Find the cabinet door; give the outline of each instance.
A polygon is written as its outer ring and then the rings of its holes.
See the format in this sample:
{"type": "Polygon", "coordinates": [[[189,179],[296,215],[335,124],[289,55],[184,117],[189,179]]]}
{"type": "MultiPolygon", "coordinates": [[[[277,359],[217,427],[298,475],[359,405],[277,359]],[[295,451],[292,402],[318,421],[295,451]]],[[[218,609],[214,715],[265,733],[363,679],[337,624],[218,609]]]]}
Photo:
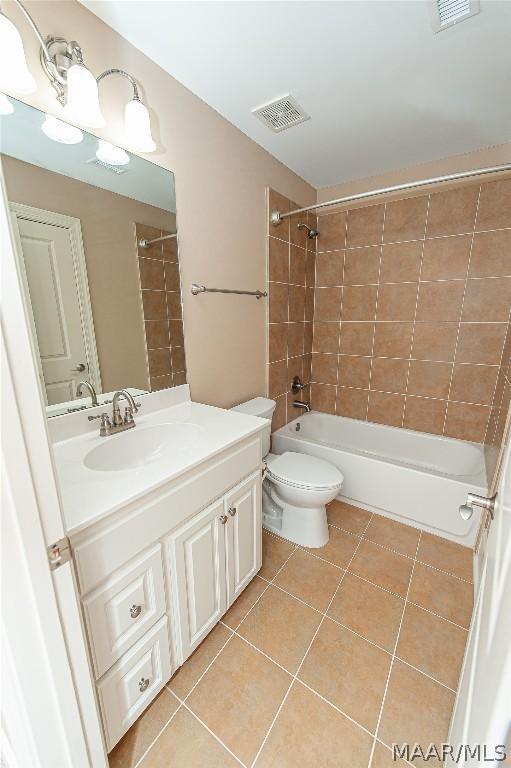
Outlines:
{"type": "Polygon", "coordinates": [[[261,472],[257,471],[225,496],[225,513],[228,518],[227,529],[227,583],[228,593],[227,602],[228,606],[232,603],[260,569],[262,562],[261,538],[262,532],[261,505],[261,472]]]}
{"type": "Polygon", "coordinates": [[[180,662],[184,661],[220,619],[226,609],[225,532],[226,518],[222,499],[210,506],[170,536],[173,587],[179,620],[180,662]]]}

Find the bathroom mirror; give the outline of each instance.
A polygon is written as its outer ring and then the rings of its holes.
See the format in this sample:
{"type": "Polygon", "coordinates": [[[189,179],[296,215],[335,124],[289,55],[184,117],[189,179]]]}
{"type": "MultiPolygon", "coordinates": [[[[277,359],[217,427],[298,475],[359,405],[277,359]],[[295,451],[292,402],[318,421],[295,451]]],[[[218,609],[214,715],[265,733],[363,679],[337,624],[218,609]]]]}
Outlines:
{"type": "Polygon", "coordinates": [[[115,390],[128,387],[137,395],[186,383],[186,377],[174,175],[161,167],[102,141],[83,131],[60,122],[23,103],[10,98],[12,113],[1,115],[0,136],[1,161],[16,242],[20,275],[49,417],[92,406],[92,385],[99,403],[110,401],[115,390]]]}

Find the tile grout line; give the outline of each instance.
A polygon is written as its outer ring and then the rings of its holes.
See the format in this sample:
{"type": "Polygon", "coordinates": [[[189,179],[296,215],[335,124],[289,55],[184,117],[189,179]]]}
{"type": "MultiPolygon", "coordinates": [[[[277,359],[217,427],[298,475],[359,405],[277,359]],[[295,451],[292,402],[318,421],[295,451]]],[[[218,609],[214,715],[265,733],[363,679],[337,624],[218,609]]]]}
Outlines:
{"type": "MultiPolygon", "coordinates": [[[[298,676],[311,647],[324,621],[325,616],[323,616],[309,644],[286,693],[278,709],[255,757],[250,768],[254,768],[257,761],[265,745],[281,711],[298,676]]],[[[328,611],[337,593],[344,578],[346,570],[342,575],[335,591],[328,605],[327,610],[328,611]]],[[[348,564],[349,565],[355,556],[361,544],[361,539],[357,545],[352,555],[348,564]]],[[[364,531],[367,529],[374,515],[372,513],[364,531]]]]}
{"type": "Polygon", "coordinates": [[[418,311],[420,290],[421,278],[424,261],[424,254],[431,199],[431,192],[427,197],[427,201],[426,214],[424,228],[424,235],[421,248],[420,257],[420,263],[414,314],[412,325],[412,332],[410,342],[410,359],[408,362],[406,380],[404,388],[404,401],[403,408],[402,421],[401,425],[404,429],[405,425],[408,394],[408,389],[410,377],[412,353],[415,338],[417,315],[418,311]]]}
{"type": "MultiPolygon", "coordinates": [[[[472,230],[465,232],[456,232],[452,234],[447,234],[433,235],[429,237],[418,238],[406,240],[395,240],[384,243],[384,245],[396,245],[420,242],[424,240],[440,240],[468,236],[472,234],[472,230]]],[[[379,243],[371,243],[366,245],[362,245],[333,249],[329,249],[322,251],[318,253],[331,253],[343,250],[354,250],[372,248],[379,243]]],[[[508,231],[511,227],[498,227],[491,229],[475,229],[476,233],[479,234],[508,231]]],[[[388,204],[402,201],[402,199],[386,200],[388,204]]],[[[436,194],[435,189],[430,193],[424,193],[423,198],[428,194],[436,194]]],[[[384,203],[384,201],[366,207],[372,207],[384,203]]],[[[343,209],[347,211],[361,209],[343,209]]],[[[481,185],[489,182],[480,182],[481,185]]],[[[475,186],[477,182],[471,185],[475,186]]],[[[411,198],[402,198],[406,200],[411,198]]]]}
{"type": "MultiPolygon", "coordinates": [[[[134,767],[138,768],[141,762],[169,724],[182,706],[186,706],[186,701],[201,680],[224,649],[235,633],[236,632],[229,627],[220,619],[220,623],[227,628],[230,634],[219,650],[192,687],[182,700],[168,685],[169,681],[165,684],[164,688],[175,698],[180,702],[180,705],[163,727],[158,734],[145,751],[134,767]]],[[[250,612],[266,591],[272,582],[270,580],[261,594],[246,615],[250,612]]],[[[295,546],[293,550],[286,560],[275,574],[275,578],[294,553],[297,547],[295,546]]],[[[274,538],[279,538],[275,536],[274,538]]]]}
{"type": "MultiPolygon", "coordinates": [[[[506,346],[506,342],[507,334],[505,334],[502,350],[500,357],[500,361],[498,365],[498,371],[490,405],[490,416],[488,419],[484,436],[482,442],[483,446],[487,446],[487,438],[491,439],[488,434],[492,412],[494,408],[494,403],[500,375],[501,373],[507,382],[507,377],[503,367],[504,354],[506,346]]],[[[508,330],[511,320],[511,308],[507,319],[508,330]]],[[[502,403],[505,391],[505,387],[504,385],[500,403],[502,403]]],[[[500,411],[500,404],[498,408],[500,411]]]]}
{"type": "MultiPolygon", "coordinates": [[[[287,674],[292,674],[267,654],[238,633],[239,627],[261,599],[271,585],[323,616],[320,623],[291,682],[288,690],[282,702],[262,745],[255,759],[257,759],[284,703],[294,683],[298,682],[316,695],[357,726],[368,732],[377,741],[389,750],[388,746],[377,737],[377,729],[374,734],[321,695],[298,677],[298,675],[313,642],[325,618],[326,618],[377,648],[390,655],[389,651],[374,643],[332,617],[328,615],[328,611],[347,573],[360,579],[383,591],[394,595],[403,601],[403,597],[373,583],[362,577],[347,570],[363,541],[371,541],[362,537],[364,537],[375,514],[370,512],[370,517],[363,531],[361,536],[345,529],[340,529],[333,525],[332,527],[341,530],[359,540],[346,569],[329,562],[306,550],[298,545],[294,545],[292,550],[286,559],[279,568],[271,580],[261,576],[258,577],[267,584],[257,599],[234,629],[230,628],[221,618],[220,622],[230,634],[217,653],[185,697],[181,699],[167,684],[164,686],[173,698],[179,702],[179,706],[162,728],[138,760],[134,768],[138,768],[149,752],[183,706],[208,731],[236,760],[242,766],[246,767],[222,741],[190,708],[186,702],[188,698],[234,635],[279,667],[287,674]],[[275,580],[297,551],[301,551],[341,570],[343,573],[332,597],[324,613],[299,598],[276,584],[275,580]]],[[[401,625],[396,639],[391,666],[392,670],[394,658],[397,658],[409,667],[447,689],[454,692],[451,688],[422,670],[415,667],[396,655],[397,646],[401,625]]],[[[405,599],[401,623],[403,618],[407,602],[467,632],[467,629],[429,610],[408,600],[408,594],[413,574],[413,567],[412,570],[407,595],[405,599]]],[[[286,543],[288,541],[269,531],[265,532],[272,538],[286,543]]],[[[381,546],[397,555],[408,557],[388,548],[381,546]]],[[[420,534],[417,546],[416,555],[418,551],[422,530],[418,529],[420,534]]],[[[414,564],[419,561],[415,557],[414,564]]],[[[453,576],[459,580],[464,581],[458,577],[453,576]]],[[[436,570],[433,566],[429,566],[436,570]]]]}
{"type": "MultiPolygon", "coordinates": [[[[168,680],[164,687],[180,704],[176,710],[165,724],[137,762],[134,768],[139,768],[142,761],[181,708],[185,707],[219,742],[223,746],[232,754],[231,750],[202,722],[188,706],[186,702],[193,691],[213,664],[232,638],[237,633],[220,620],[220,623],[227,628],[230,634],[217,653],[186,695],[182,700],[170,687],[169,689],[168,680]]],[[[296,545],[293,550],[274,576],[274,579],[285,566],[298,547],[296,545]]],[[[268,582],[265,588],[254,604],[249,610],[244,618],[250,613],[272,582],[268,582]]],[[[242,762],[234,755],[233,755],[240,764],[246,768],[242,762]]]]}
{"type": "MultiPolygon", "coordinates": [[[[392,657],[392,652],[375,642],[366,637],[326,612],[321,611],[292,593],[286,590],[274,583],[268,585],[277,589],[311,610],[334,623],[340,627],[388,655],[392,657]]],[[[242,640],[252,647],[278,666],[288,674],[293,674],[275,659],[237,631],[231,628],[220,619],[220,623],[242,640]]],[[[397,656],[398,660],[442,686],[455,693],[456,691],[430,674],[412,664],[399,656],[397,656]]],[[[469,631],[453,622],[448,622],[467,632],[469,631]]],[[[410,604],[422,610],[422,606],[414,604],[408,601],[410,604]]],[[[427,611],[441,620],[446,620],[442,617],[427,611]]],[[[311,687],[300,681],[316,693],[320,694],[311,687]]],[[[394,595],[397,597],[404,602],[404,598],[394,595]]],[[[355,720],[352,720],[358,725],[362,725],[355,720]]],[[[239,629],[244,620],[238,626],[239,629]]],[[[344,713],[346,717],[352,718],[344,713]]],[[[354,575],[350,571],[349,575],[354,575]]]]}
{"type": "MultiPolygon", "coordinates": [[[[368,764],[368,768],[370,768],[374,754],[375,746],[380,726],[388,690],[396,656],[396,653],[405,613],[409,594],[413,578],[416,561],[415,557],[410,575],[407,591],[405,596],[403,608],[394,647],[386,683],[374,735],[373,742],[368,764]]],[[[420,533],[416,549],[416,555],[417,557],[422,536],[422,530],[420,533]]]]}
{"type": "Polygon", "coordinates": [[[172,692],[167,688],[167,684],[163,687],[179,702],[178,706],[171,716],[152,741],[148,746],[136,763],[133,768],[139,768],[139,767],[152,748],[174,718],[181,709],[182,703],[178,697],[172,692]]]}
{"type": "MultiPolygon", "coordinates": [[[[343,570],[351,576],[368,584],[376,589],[404,601],[404,597],[389,589],[373,582],[363,576],[324,559],[307,550],[297,547],[297,549],[339,570],[343,570]]],[[[466,627],[418,603],[408,600],[409,603],[446,622],[466,631],[468,631],[466,627]]],[[[433,570],[446,576],[451,577],[473,588],[473,583],[463,579],[453,574],[441,570],[429,564],[417,559],[417,563],[433,570]]],[[[271,585],[290,595],[314,610],[320,611],[275,583],[271,582],[260,575],[260,579],[266,582],[269,587],[271,585]]],[[[401,554],[393,550],[387,550],[393,554],[413,560],[414,558],[401,554]]],[[[365,539],[362,541],[374,542],[365,539]]],[[[236,626],[238,629],[242,622],[236,626]]],[[[416,529],[423,533],[422,529],[416,529]]]]}
{"type": "MultiPolygon", "coordinates": [[[[443,570],[427,562],[417,558],[418,563],[438,572],[462,582],[473,586],[473,581],[463,578],[451,572],[443,570]]],[[[411,555],[407,555],[392,548],[364,537],[364,541],[397,556],[410,560],[417,559],[411,555]]],[[[313,557],[340,569],[348,571],[348,566],[345,568],[336,564],[305,548],[298,545],[298,549],[305,552],[313,557]]],[[[329,527],[357,538],[362,538],[361,536],[328,522],[329,527]]],[[[378,588],[402,598],[403,597],[383,587],[376,585],[378,588]]],[[[420,528],[413,528],[421,533],[428,533],[420,528]]],[[[350,571],[354,575],[366,581],[369,581],[361,576],[350,571]]],[[[472,548],[467,547],[471,552],[473,552],[472,548]]],[[[447,539],[445,541],[451,541],[447,539]]],[[[455,544],[456,542],[451,542],[455,544]]]]}
{"type": "Polygon", "coordinates": [[[182,701],[181,705],[204,729],[210,733],[214,738],[243,768],[247,768],[246,764],[243,762],[236,755],[204,721],[187,705],[186,701],[182,701]]]}
{"type": "Polygon", "coordinates": [[[365,417],[365,421],[368,421],[370,402],[370,397],[373,365],[374,361],[374,347],[376,335],[376,328],[378,309],[378,303],[380,288],[380,280],[382,268],[383,246],[385,231],[385,222],[388,202],[384,202],[383,215],[381,238],[380,245],[379,244],[380,251],[378,271],[378,281],[376,285],[375,310],[374,309],[373,329],[371,345],[371,350],[369,370],[369,376],[367,388],[368,392],[367,399],[367,403],[365,417]]]}
{"type": "MultiPolygon", "coordinates": [[[[232,638],[236,631],[229,627],[230,636],[222,646],[186,695],[183,700],[185,704],[189,697],[221,653],[232,638]]],[[[248,616],[260,600],[274,580],[268,582],[266,587],[244,617],[242,621],[248,616]]],[[[293,550],[290,554],[280,568],[279,568],[274,577],[275,578],[285,566],[296,550],[295,546],[293,550]]],[[[236,628],[237,629],[242,622],[239,622],[236,628]]],[[[223,625],[227,627],[224,622],[220,620],[223,625]]]]}
{"type": "MultiPolygon", "coordinates": [[[[449,409],[449,399],[452,388],[452,384],[454,375],[455,362],[458,350],[464,306],[467,290],[473,249],[482,188],[482,184],[479,184],[479,187],[472,231],[471,238],[468,261],[465,276],[464,287],[462,296],[455,344],[453,354],[453,361],[450,380],[446,399],[448,402],[444,418],[442,436],[446,436],[445,433],[449,409]]],[[[487,428],[486,422],[485,433],[487,428]]]]}

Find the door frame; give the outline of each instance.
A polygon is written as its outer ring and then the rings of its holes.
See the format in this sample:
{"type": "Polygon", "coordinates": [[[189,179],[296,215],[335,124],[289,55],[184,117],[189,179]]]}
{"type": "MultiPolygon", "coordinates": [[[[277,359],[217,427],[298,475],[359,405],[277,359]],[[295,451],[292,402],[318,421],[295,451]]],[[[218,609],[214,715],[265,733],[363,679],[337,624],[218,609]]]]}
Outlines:
{"type": "MultiPolygon", "coordinates": [[[[24,204],[9,201],[9,208],[16,222],[15,232],[16,246],[16,255],[24,290],[27,313],[30,320],[32,331],[35,332],[35,326],[28,287],[28,282],[24,260],[22,254],[21,240],[17,220],[22,219],[38,223],[56,226],[67,231],[70,241],[74,273],[78,296],[79,311],[89,372],[89,377],[97,393],[102,393],[102,387],[93,316],[89,287],[86,260],[80,219],[66,215],[24,204]]],[[[35,333],[34,344],[37,348],[37,337],[35,333]]]]}
{"type": "Polygon", "coordinates": [[[32,765],[36,768],[52,765],[62,768],[106,768],[107,764],[94,684],[89,662],[78,594],[71,564],[67,563],[55,571],[50,570],[47,547],[65,536],[62,511],[34,347],[26,305],[23,295],[19,260],[16,253],[15,233],[4,184],[0,177],[0,250],[2,262],[2,304],[0,309],[2,353],[2,457],[5,512],[2,516],[2,592],[3,604],[2,627],[2,675],[11,695],[2,699],[2,734],[8,737],[13,765],[32,765]]]}
{"type": "MultiPolygon", "coordinates": [[[[482,546],[484,547],[483,562],[480,568],[481,573],[460,677],[449,729],[448,743],[455,747],[469,743],[469,720],[475,695],[474,691],[476,671],[474,661],[477,657],[480,645],[481,623],[483,619],[483,599],[487,580],[494,577],[488,574],[488,547],[487,542],[490,535],[496,535],[496,531],[492,529],[498,522],[491,520],[488,527],[484,530],[482,546]]],[[[499,466],[495,473],[492,492],[498,494],[501,507],[499,515],[509,514],[509,509],[504,507],[504,483],[511,483],[511,433],[508,428],[511,414],[511,408],[508,414],[499,457],[499,466]]],[[[509,652],[503,669],[501,668],[501,681],[499,687],[494,693],[495,697],[502,705],[502,725],[508,727],[507,746],[510,747],[509,737],[511,733],[509,722],[504,713],[509,712],[511,675],[511,652],[509,652]]],[[[452,758],[445,765],[454,766],[452,758]]],[[[502,741],[506,741],[505,734],[502,741]]],[[[497,763],[492,760],[492,765],[497,763]]]]}

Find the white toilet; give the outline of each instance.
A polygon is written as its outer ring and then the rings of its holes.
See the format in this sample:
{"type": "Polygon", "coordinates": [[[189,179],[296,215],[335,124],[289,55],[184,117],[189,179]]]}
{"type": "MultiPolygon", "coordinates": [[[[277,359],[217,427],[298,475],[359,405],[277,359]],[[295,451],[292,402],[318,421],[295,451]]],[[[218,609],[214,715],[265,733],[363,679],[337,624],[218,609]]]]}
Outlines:
{"type": "Polygon", "coordinates": [[[263,438],[263,452],[267,465],[267,471],[263,486],[263,526],[268,529],[289,540],[301,545],[315,548],[323,546],[328,542],[329,536],[325,506],[338,495],[343,482],[343,476],[338,469],[324,460],[303,453],[289,452],[278,455],[269,453],[270,443],[271,420],[276,404],[274,400],[258,397],[234,407],[233,410],[268,419],[269,423],[263,438]]]}

